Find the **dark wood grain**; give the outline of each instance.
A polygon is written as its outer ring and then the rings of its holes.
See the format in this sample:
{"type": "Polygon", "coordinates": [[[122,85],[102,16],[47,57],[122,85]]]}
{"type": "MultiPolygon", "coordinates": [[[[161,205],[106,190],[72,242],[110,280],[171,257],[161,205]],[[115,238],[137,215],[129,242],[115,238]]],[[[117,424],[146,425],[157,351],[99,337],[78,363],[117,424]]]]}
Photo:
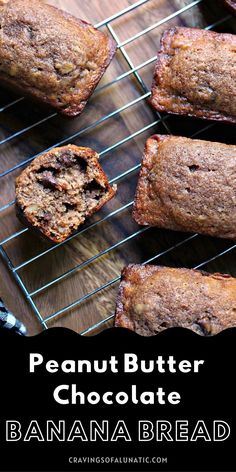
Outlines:
{"type": "MultiPolygon", "coordinates": [[[[188,235],[155,229],[151,229],[138,236],[84,267],[77,268],[73,274],[33,298],[43,317],[48,316],[118,276],[123,266],[130,262],[142,262],[184,240],[188,235]]],[[[141,96],[144,92],[136,76],[130,75],[117,83],[94,94],[84,112],[78,119],[70,120],[57,116],[1,146],[0,172],[18,164],[86,127],[97,120],[141,96]]],[[[28,290],[33,291],[79,265],[93,256],[128,237],[140,229],[131,218],[131,208],[88,231],[24,268],[19,273],[28,290]]],[[[166,133],[167,129],[174,134],[191,135],[196,132],[200,138],[235,143],[235,128],[224,125],[215,125],[203,132],[199,132],[208,125],[196,120],[168,117],[164,124],[160,123],[102,157],[101,161],[110,179],[114,178],[140,162],[145,139],[154,132],[166,133]]],[[[72,140],[76,144],[90,146],[100,152],[158,119],[146,101],[142,101],[72,140]]],[[[125,48],[134,67],[156,55],[160,37],[164,29],[172,25],[183,25],[204,27],[217,21],[228,14],[220,1],[207,1],[158,27],[128,44],[125,48]]],[[[110,23],[121,42],[170,15],[192,1],[178,0],[149,0],[146,4],[110,23]]],[[[48,323],[49,326],[64,326],[80,332],[113,313],[118,286],[117,283],[48,323]]],[[[158,263],[166,265],[192,267],[214,256],[230,247],[232,242],[203,237],[198,237],[157,259],[158,263]]],[[[31,335],[39,332],[41,327],[6,265],[0,258],[0,293],[11,310],[26,323],[31,335]]],[[[92,0],[88,2],[77,0],[51,0],[50,3],[60,7],[94,24],[135,2],[126,0],[92,0]]],[[[0,140],[48,116],[48,112],[24,101],[0,113],[0,140]]],[[[4,245],[13,265],[19,265],[52,246],[29,231],[4,245]]],[[[118,181],[118,196],[88,222],[90,223],[107,215],[133,199],[138,175],[137,171],[118,181]]],[[[23,228],[17,219],[13,207],[0,214],[0,240],[23,228]]],[[[111,81],[116,77],[129,70],[129,66],[119,50],[99,87],[111,81]]],[[[0,180],[0,206],[14,199],[14,180],[20,171],[16,170],[0,180]]],[[[235,251],[231,251],[226,256],[216,259],[204,268],[213,271],[228,272],[235,275],[235,251]]],[[[146,87],[150,89],[154,62],[138,71],[146,87]]],[[[235,19],[231,19],[216,27],[218,31],[235,32],[235,19]]],[[[0,107],[18,97],[1,89],[0,94],[0,107]]]]}

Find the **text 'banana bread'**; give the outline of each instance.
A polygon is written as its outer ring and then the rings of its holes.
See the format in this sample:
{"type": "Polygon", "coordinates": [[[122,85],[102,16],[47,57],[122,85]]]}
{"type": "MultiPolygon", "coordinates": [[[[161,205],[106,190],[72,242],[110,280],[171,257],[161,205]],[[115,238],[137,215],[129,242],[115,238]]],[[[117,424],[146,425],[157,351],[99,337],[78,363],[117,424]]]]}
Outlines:
{"type": "Polygon", "coordinates": [[[133,216],[136,222],[141,225],[149,225],[174,230],[188,232],[195,232],[216,237],[236,239],[236,146],[181,137],[164,135],[155,135],[147,139],[141,171],[138,183],[133,211],[133,216]]]}
{"type": "Polygon", "coordinates": [[[79,147],[71,145],[55,148],[44,154],[37,157],[20,175],[16,180],[16,203],[19,217],[39,231],[45,236],[56,243],[62,242],[74,232],[87,218],[98,210],[115,195],[116,188],[109,185],[108,180],[98,161],[98,154],[90,148],[79,147]]]}
{"type": "Polygon", "coordinates": [[[39,0],[10,0],[0,7],[0,83],[22,94],[46,103],[66,115],[75,116],[81,113],[85,106],[88,99],[97,85],[114,55],[116,48],[115,42],[105,34],[97,30],[91,25],[39,0]]]}
{"type": "Polygon", "coordinates": [[[156,110],[177,114],[192,116],[200,118],[225,122],[236,123],[236,35],[219,33],[193,28],[176,27],[166,31],[161,39],[161,46],[156,65],[152,87],[151,103],[156,110]]]}
{"type": "Polygon", "coordinates": [[[195,270],[170,268],[154,266],[130,265],[123,270],[121,283],[117,302],[115,322],[115,326],[127,328],[145,336],[154,335],[167,328],[178,327],[188,328],[201,335],[214,335],[227,328],[236,327],[236,279],[227,275],[206,273],[195,270]]]}

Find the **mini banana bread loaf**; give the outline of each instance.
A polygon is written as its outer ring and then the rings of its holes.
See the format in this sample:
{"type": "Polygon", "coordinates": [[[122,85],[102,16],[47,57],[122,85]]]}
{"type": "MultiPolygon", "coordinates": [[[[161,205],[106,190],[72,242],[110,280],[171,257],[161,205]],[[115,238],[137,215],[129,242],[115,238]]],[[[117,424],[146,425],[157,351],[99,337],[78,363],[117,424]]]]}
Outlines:
{"type": "Polygon", "coordinates": [[[151,103],[156,110],[182,115],[186,115],[206,119],[232,123],[236,123],[236,35],[219,33],[193,28],[176,27],[168,30],[164,33],[161,42],[161,46],[155,69],[152,87],[151,103]]]}
{"type": "Polygon", "coordinates": [[[110,187],[106,176],[98,162],[98,156],[96,152],[89,148],[68,145],[60,148],[55,148],[44,154],[37,157],[20,175],[16,180],[16,204],[19,215],[28,225],[40,230],[43,235],[56,243],[62,242],[69,236],[91,215],[97,211],[115,195],[116,187],[110,187]]]}
{"type": "Polygon", "coordinates": [[[224,0],[225,5],[235,14],[236,14],[236,0],[224,0]]]}
{"type": "Polygon", "coordinates": [[[155,266],[130,265],[123,270],[121,283],[117,302],[115,322],[115,326],[127,328],[136,332],[141,335],[150,336],[171,327],[181,327],[188,328],[201,335],[214,335],[227,328],[236,327],[236,279],[228,275],[216,274],[211,274],[194,270],[162,267],[155,266]]]}
{"type": "Polygon", "coordinates": [[[156,226],[167,229],[190,232],[195,232],[217,237],[232,239],[236,239],[236,146],[181,137],[164,135],[154,135],[147,140],[142,166],[137,188],[133,212],[133,216],[138,224],[156,226]]]}
{"type": "Polygon", "coordinates": [[[91,25],[39,0],[8,0],[5,5],[0,2],[0,83],[22,94],[50,105],[65,115],[75,116],[81,113],[85,106],[88,99],[97,85],[114,55],[116,48],[115,42],[105,34],[97,30],[91,25]]]}

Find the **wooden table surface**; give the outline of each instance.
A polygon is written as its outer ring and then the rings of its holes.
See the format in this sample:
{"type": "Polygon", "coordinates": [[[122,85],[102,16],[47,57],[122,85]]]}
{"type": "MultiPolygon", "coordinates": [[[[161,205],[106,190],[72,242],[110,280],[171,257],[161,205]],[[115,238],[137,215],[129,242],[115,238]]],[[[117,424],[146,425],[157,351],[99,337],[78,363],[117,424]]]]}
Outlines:
{"type": "MultiPolygon", "coordinates": [[[[123,266],[131,262],[142,262],[176,245],[190,236],[175,232],[150,229],[136,236],[131,236],[140,229],[131,218],[131,207],[77,236],[59,248],[55,248],[46,255],[27,265],[18,272],[28,291],[32,292],[73,269],[73,273],[32,297],[43,318],[47,317],[118,276],[123,266]],[[118,243],[117,247],[83,267],[82,262],[118,243]],[[129,235],[130,240],[122,244],[129,235]]],[[[0,172],[3,172],[77,132],[94,122],[144,95],[150,88],[154,64],[153,60],[148,66],[140,68],[138,77],[132,74],[94,94],[82,115],[78,119],[69,120],[56,115],[39,125],[1,144],[0,172]]],[[[156,55],[161,33],[171,25],[207,27],[228,15],[220,0],[204,1],[182,14],[162,23],[163,19],[192,2],[188,0],[150,0],[144,4],[117,19],[110,24],[120,43],[159,21],[159,26],[124,46],[124,53],[128,55],[132,65],[136,67],[156,55]]],[[[154,132],[180,134],[188,137],[197,132],[200,138],[235,143],[235,127],[215,124],[183,118],[168,117],[102,156],[101,161],[111,180],[140,163],[145,139],[154,132]]],[[[154,113],[145,99],[141,100],[70,141],[80,145],[90,146],[100,152],[159,120],[158,115],[154,113]]],[[[80,332],[110,315],[114,312],[118,283],[114,283],[111,287],[100,292],[48,322],[48,326],[64,326],[80,332]]],[[[233,242],[197,236],[156,259],[159,264],[182,267],[193,267],[232,247],[233,242]]],[[[27,326],[30,334],[39,333],[42,327],[6,264],[0,256],[0,294],[8,306],[27,326]]],[[[48,3],[56,5],[96,25],[107,17],[135,3],[133,0],[52,0],[48,3]]],[[[0,113],[0,141],[47,117],[49,113],[24,100],[0,113]]],[[[51,247],[51,243],[43,242],[29,230],[2,246],[15,267],[51,247]]],[[[88,222],[94,222],[133,200],[138,173],[134,171],[119,180],[117,197],[88,222]]],[[[15,215],[14,206],[0,213],[0,241],[23,228],[15,215]]],[[[226,272],[236,275],[236,252],[231,250],[224,255],[203,266],[205,270],[226,272]]],[[[121,51],[119,50],[98,88],[129,70],[130,66],[121,51]]],[[[17,169],[0,179],[0,207],[14,199],[14,179],[20,173],[17,169]]],[[[214,27],[218,31],[235,32],[235,19],[230,18],[214,27]]],[[[18,98],[11,93],[0,90],[0,108],[18,98]]],[[[112,325],[112,321],[101,328],[112,325]]]]}

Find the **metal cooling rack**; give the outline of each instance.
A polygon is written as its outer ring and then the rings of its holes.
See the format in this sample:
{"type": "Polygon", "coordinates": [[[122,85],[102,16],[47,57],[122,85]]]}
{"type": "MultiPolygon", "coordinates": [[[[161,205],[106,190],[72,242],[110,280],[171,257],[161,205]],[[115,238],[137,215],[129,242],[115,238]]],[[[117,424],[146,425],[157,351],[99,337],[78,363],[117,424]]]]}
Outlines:
{"type": "MultiPolygon", "coordinates": [[[[64,242],[47,249],[18,265],[14,265],[4,248],[7,243],[18,238],[30,229],[24,228],[12,234],[0,242],[0,253],[35,314],[43,329],[48,329],[48,323],[88,300],[95,295],[120,281],[120,277],[116,277],[53,313],[43,318],[33,298],[55,284],[62,281],[80,269],[85,269],[89,264],[98,260],[103,256],[109,254],[150,229],[150,227],[142,228],[81,263],[45,284],[30,292],[27,288],[20,275],[20,270],[38,260],[73,239],[104,222],[112,219],[132,206],[133,200],[86,227],[79,230],[64,242]]],[[[54,147],[69,143],[88,131],[92,130],[101,124],[108,121],[115,116],[132,107],[139,102],[144,101],[151,95],[139,73],[140,70],[155,62],[157,57],[152,57],[135,67],[125,48],[129,44],[159,27],[167,23],[182,14],[192,9],[203,2],[203,0],[196,0],[153,24],[136,34],[121,42],[112,25],[114,21],[147,3],[150,0],[140,0],[97,24],[96,28],[106,27],[117,43],[117,46],[130,69],[104,85],[99,87],[95,93],[111,86],[129,76],[133,76],[141,87],[143,94],[134,100],[115,110],[58,142],[41,152],[6,170],[0,174],[0,180],[14,171],[22,168],[40,154],[54,147]]],[[[100,152],[100,157],[128,142],[160,123],[165,127],[166,133],[171,133],[168,121],[169,117],[156,113],[156,119],[146,126],[139,129],[130,135],[100,152]]],[[[22,136],[28,132],[55,117],[58,113],[53,113],[17,132],[13,132],[0,142],[0,146],[22,136]]],[[[169,247],[143,263],[147,264],[155,261],[162,256],[171,252],[191,241],[199,237],[197,233],[183,238],[180,242],[169,247]]],[[[193,268],[200,268],[236,249],[236,243],[199,264],[193,268]]],[[[81,332],[82,335],[91,333],[113,318],[114,314],[110,315],[81,332]]],[[[123,179],[140,168],[140,163],[111,179],[111,184],[123,179]]],[[[0,113],[24,101],[24,97],[21,97],[0,108],[0,113]]],[[[230,19],[232,15],[226,15],[216,22],[207,26],[206,29],[212,29],[230,19]]],[[[213,124],[208,124],[192,135],[193,137],[214,126],[213,124]]],[[[14,205],[13,200],[0,208],[0,214],[14,205]]]]}

